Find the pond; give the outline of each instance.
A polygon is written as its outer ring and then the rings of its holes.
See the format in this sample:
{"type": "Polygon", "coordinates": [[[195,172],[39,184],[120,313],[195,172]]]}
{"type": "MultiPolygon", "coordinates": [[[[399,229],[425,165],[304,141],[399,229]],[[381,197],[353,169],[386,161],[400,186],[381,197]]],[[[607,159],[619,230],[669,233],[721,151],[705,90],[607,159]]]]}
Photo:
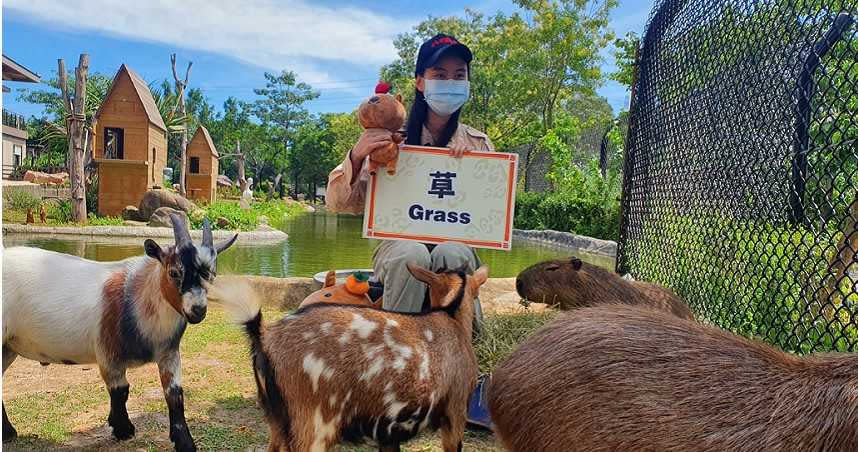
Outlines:
{"type": "MultiPolygon", "coordinates": [[[[250,274],[280,277],[289,276],[311,276],[318,272],[335,268],[371,268],[372,253],[378,242],[361,238],[362,217],[319,213],[298,216],[286,222],[283,229],[290,237],[287,241],[275,244],[238,244],[218,257],[218,269],[221,274],[250,274]]],[[[28,236],[13,234],[4,237],[4,247],[23,245],[38,247],[101,261],[111,261],[142,254],[142,239],[99,237],[65,237],[58,239],[45,236],[28,236]]],[[[479,255],[484,264],[489,265],[491,277],[514,277],[525,267],[543,260],[575,254],[587,262],[613,269],[614,259],[598,255],[590,255],[569,250],[547,247],[525,241],[514,240],[511,252],[479,249],[479,255]]]]}

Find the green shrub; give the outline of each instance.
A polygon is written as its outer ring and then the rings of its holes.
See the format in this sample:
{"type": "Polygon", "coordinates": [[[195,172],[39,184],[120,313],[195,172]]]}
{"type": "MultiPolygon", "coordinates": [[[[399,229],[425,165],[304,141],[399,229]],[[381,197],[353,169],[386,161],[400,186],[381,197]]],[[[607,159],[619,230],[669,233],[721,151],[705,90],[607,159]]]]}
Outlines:
{"type": "Polygon", "coordinates": [[[240,207],[238,203],[226,201],[215,201],[204,208],[206,215],[191,224],[196,229],[201,228],[203,218],[208,218],[214,229],[219,229],[217,223],[217,219],[222,217],[227,220],[227,224],[226,229],[232,230],[237,229],[244,231],[254,230],[258,224],[258,214],[253,210],[245,210],[240,207]]]}
{"type": "Polygon", "coordinates": [[[68,223],[72,222],[72,205],[70,200],[61,200],[55,203],[52,203],[47,211],[47,216],[55,220],[59,223],[68,223]]]}
{"type": "Polygon", "coordinates": [[[93,213],[88,214],[88,224],[95,226],[121,226],[124,224],[122,218],[116,217],[99,217],[93,213]]]}
{"type": "Polygon", "coordinates": [[[26,211],[28,209],[32,209],[34,212],[38,210],[42,204],[42,200],[38,197],[25,190],[9,190],[4,193],[4,209],[13,209],[26,211]]]}
{"type": "Polygon", "coordinates": [[[267,201],[261,202],[252,205],[252,209],[259,215],[265,215],[269,220],[269,224],[273,227],[278,228],[282,227],[286,220],[291,217],[304,213],[305,209],[303,205],[298,203],[294,203],[288,204],[281,200],[271,200],[267,201]]]}

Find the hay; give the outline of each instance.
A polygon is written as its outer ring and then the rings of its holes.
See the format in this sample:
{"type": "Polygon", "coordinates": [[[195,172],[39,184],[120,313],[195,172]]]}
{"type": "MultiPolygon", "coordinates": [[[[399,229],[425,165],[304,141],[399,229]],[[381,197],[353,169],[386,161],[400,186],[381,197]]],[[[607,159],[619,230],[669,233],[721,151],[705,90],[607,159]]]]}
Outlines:
{"type": "Polygon", "coordinates": [[[484,319],[483,329],[474,343],[474,349],[481,373],[490,373],[498,363],[508,356],[515,348],[536,330],[556,316],[559,311],[551,310],[546,310],[542,312],[535,312],[530,310],[521,313],[509,314],[487,314],[484,319]]]}

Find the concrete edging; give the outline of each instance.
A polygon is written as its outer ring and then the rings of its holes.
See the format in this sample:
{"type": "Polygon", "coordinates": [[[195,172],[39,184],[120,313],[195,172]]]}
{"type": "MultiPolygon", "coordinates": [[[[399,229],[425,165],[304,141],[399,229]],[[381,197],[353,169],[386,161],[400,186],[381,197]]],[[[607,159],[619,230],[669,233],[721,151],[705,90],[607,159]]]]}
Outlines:
{"type": "MultiPolygon", "coordinates": [[[[71,235],[75,236],[98,237],[164,238],[173,238],[173,228],[141,226],[46,226],[15,224],[2,224],[3,234],[71,235]]],[[[256,242],[277,242],[286,240],[289,236],[280,230],[270,229],[271,230],[238,231],[212,230],[214,239],[219,240],[231,238],[237,232],[239,236],[237,243],[256,242]]],[[[190,234],[193,239],[201,239],[202,230],[191,230],[190,234]]]]}
{"type": "Polygon", "coordinates": [[[550,230],[527,230],[513,229],[513,238],[578,250],[593,254],[603,255],[609,257],[616,257],[617,251],[617,245],[616,241],[598,239],[586,236],[571,234],[573,233],[550,230]]]}

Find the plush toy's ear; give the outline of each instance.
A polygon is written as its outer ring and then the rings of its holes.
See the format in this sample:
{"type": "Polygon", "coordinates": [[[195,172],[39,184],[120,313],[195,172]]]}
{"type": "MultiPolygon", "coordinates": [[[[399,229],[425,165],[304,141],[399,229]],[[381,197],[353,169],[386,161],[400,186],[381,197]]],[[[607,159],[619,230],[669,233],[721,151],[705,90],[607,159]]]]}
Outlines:
{"type": "Polygon", "coordinates": [[[398,93],[394,96],[397,101],[397,102],[402,103],[402,98],[401,94],[398,93]]]}

